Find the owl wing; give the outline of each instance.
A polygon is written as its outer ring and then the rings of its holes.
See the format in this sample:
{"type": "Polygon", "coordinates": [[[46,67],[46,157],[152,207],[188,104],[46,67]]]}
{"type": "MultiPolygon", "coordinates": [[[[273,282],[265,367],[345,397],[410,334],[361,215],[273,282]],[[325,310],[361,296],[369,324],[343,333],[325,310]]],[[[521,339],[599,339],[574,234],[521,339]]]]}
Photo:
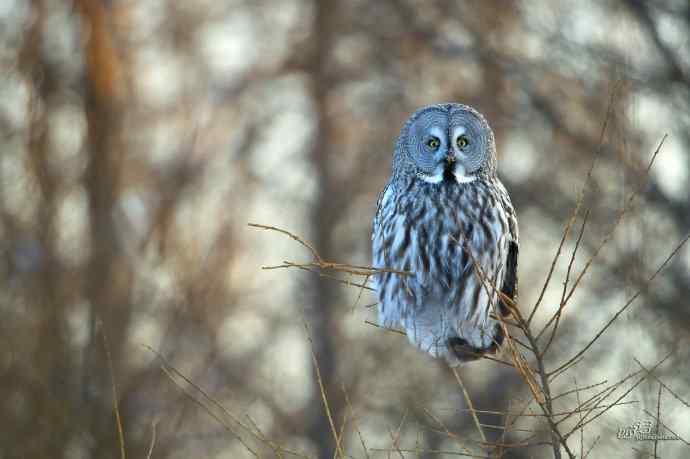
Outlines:
{"type": "MultiPolygon", "coordinates": [[[[517,299],[517,282],[518,284],[517,270],[519,249],[518,240],[518,228],[517,221],[514,209],[503,184],[499,182],[499,187],[502,193],[503,199],[503,204],[508,216],[509,237],[508,252],[506,260],[505,274],[501,291],[504,295],[514,301],[517,299]]],[[[503,316],[509,315],[510,311],[504,301],[500,299],[499,306],[499,310],[503,316]]]]}
{"type": "MultiPolygon", "coordinates": [[[[375,267],[380,267],[387,266],[387,259],[383,244],[384,235],[383,234],[384,229],[383,226],[384,214],[386,210],[386,204],[389,199],[389,194],[392,190],[392,186],[389,181],[379,195],[377,201],[377,205],[372,224],[371,238],[372,242],[372,254],[375,267]]],[[[377,288],[379,278],[381,274],[372,277],[373,288],[377,288]]]]}
{"type": "MultiPolygon", "coordinates": [[[[396,220],[395,209],[395,186],[389,182],[380,194],[377,203],[377,207],[372,226],[372,251],[373,267],[378,268],[390,267],[394,265],[389,257],[389,246],[392,242],[398,228],[393,224],[396,220]]],[[[379,307],[379,324],[386,327],[395,326],[404,312],[403,304],[398,303],[396,293],[400,288],[399,276],[388,272],[379,272],[371,277],[371,285],[377,292],[379,307]]]]}
{"type": "MultiPolygon", "coordinates": [[[[512,300],[515,300],[517,296],[517,264],[519,248],[517,241],[510,240],[509,245],[509,249],[506,261],[506,271],[501,291],[502,293],[512,300]]],[[[510,314],[509,309],[502,298],[499,304],[501,315],[506,316],[510,314]]]]}
{"type": "MultiPolygon", "coordinates": [[[[517,270],[519,250],[518,239],[518,227],[516,215],[509,196],[504,186],[499,179],[495,182],[498,192],[498,196],[507,218],[508,227],[507,242],[507,252],[505,260],[503,281],[500,288],[503,295],[513,301],[517,300],[518,286],[517,270]]],[[[504,330],[501,324],[495,323],[494,342],[491,347],[483,352],[494,353],[504,340],[504,330]]],[[[510,315],[510,309],[501,295],[498,302],[498,310],[503,317],[510,315]]]]}
{"type": "Polygon", "coordinates": [[[377,236],[377,232],[381,230],[382,216],[386,206],[390,199],[390,197],[393,192],[393,185],[389,181],[379,195],[377,201],[377,207],[373,221],[371,238],[373,242],[377,236]]]}

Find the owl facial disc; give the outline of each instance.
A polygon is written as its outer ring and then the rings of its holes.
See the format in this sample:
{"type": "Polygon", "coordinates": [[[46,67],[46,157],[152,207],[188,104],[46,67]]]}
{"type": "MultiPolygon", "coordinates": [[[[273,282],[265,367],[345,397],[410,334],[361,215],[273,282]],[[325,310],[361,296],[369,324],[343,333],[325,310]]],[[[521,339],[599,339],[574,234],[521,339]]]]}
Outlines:
{"type": "Polygon", "coordinates": [[[403,129],[398,147],[398,162],[393,166],[406,164],[402,169],[411,172],[424,182],[434,184],[465,184],[473,182],[482,174],[495,172],[493,133],[483,117],[470,107],[457,104],[442,104],[423,108],[413,114],[403,129]]]}

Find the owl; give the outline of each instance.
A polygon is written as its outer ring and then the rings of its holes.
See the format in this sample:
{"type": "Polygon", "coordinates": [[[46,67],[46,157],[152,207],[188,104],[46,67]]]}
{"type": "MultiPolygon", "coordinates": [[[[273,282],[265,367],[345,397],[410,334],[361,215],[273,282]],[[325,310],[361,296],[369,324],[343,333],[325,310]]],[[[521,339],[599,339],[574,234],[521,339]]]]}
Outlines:
{"type": "Polygon", "coordinates": [[[373,222],[372,241],[373,266],[380,269],[373,280],[378,296],[379,323],[385,327],[402,327],[413,344],[435,357],[444,358],[452,366],[480,358],[485,354],[495,354],[505,338],[498,317],[508,315],[509,310],[498,291],[512,299],[517,295],[518,224],[508,193],[498,177],[494,135],[485,118],[477,110],[465,105],[450,103],[424,107],[415,112],[404,125],[395,146],[391,177],[379,197],[373,222]]]}

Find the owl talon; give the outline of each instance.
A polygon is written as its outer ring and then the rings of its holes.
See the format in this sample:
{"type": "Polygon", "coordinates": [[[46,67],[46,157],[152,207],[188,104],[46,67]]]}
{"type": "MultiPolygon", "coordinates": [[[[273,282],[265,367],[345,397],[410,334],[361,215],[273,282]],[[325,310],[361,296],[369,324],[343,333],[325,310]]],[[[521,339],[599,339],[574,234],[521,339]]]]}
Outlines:
{"type": "Polygon", "coordinates": [[[459,361],[464,362],[480,359],[487,354],[495,354],[497,350],[496,344],[494,343],[487,348],[482,349],[472,346],[463,339],[458,337],[448,338],[448,349],[456,356],[459,361]]]}

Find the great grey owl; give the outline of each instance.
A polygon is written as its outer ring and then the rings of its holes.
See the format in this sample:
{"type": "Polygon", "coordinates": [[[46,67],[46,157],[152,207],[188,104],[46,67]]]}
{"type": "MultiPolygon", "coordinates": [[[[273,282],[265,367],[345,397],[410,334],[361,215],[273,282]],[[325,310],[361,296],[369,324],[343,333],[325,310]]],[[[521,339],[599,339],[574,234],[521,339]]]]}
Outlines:
{"type": "Polygon", "coordinates": [[[396,143],[391,177],[378,199],[372,234],[374,267],[383,269],[374,276],[379,303],[379,322],[384,327],[402,326],[413,344],[436,357],[445,357],[451,366],[479,358],[486,353],[495,353],[504,340],[504,332],[496,316],[506,316],[509,311],[498,291],[513,299],[517,292],[518,227],[514,210],[506,190],[497,176],[494,135],[485,118],[472,107],[451,103],[424,107],[415,112],[405,124],[396,143]]]}

